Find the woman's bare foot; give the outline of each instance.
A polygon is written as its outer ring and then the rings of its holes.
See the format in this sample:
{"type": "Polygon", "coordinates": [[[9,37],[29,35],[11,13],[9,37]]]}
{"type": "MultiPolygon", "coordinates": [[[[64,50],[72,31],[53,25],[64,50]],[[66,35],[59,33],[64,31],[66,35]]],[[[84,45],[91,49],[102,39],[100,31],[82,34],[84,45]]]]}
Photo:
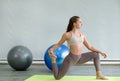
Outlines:
{"type": "Polygon", "coordinates": [[[108,80],[108,78],[102,75],[103,76],[97,76],[96,79],[107,80],[108,80]]]}
{"type": "Polygon", "coordinates": [[[57,59],[56,55],[53,54],[53,52],[49,51],[49,54],[52,61],[52,63],[56,63],[56,57],[57,59]]]}
{"type": "Polygon", "coordinates": [[[96,74],[96,79],[107,80],[109,79],[103,75],[102,75],[101,71],[97,71],[96,74]]]}

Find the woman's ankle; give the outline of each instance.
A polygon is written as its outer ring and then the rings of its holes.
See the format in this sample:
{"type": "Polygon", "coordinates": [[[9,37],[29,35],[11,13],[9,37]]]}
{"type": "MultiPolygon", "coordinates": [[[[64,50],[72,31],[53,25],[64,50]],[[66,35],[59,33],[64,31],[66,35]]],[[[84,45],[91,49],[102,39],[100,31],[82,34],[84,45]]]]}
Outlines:
{"type": "Polygon", "coordinates": [[[102,72],[100,71],[96,71],[96,76],[102,75],[102,72]]]}
{"type": "Polygon", "coordinates": [[[51,61],[52,59],[52,63],[56,63],[56,58],[52,58],[51,61]]]}
{"type": "Polygon", "coordinates": [[[56,59],[57,57],[53,54],[49,54],[51,59],[52,63],[56,63],[56,59]]]}

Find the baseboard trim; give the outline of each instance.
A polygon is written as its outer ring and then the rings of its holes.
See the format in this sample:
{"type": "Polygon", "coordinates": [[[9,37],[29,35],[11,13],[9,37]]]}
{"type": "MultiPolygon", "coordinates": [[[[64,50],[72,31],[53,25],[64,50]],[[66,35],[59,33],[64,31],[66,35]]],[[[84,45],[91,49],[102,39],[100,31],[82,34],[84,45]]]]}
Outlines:
{"type": "MultiPolygon", "coordinates": [[[[120,60],[101,60],[101,65],[120,65],[120,60]]],[[[33,60],[32,63],[32,65],[45,65],[45,64],[44,60],[33,60]]],[[[0,64],[7,64],[9,63],[5,60],[2,60],[1,59],[0,64]]],[[[85,65],[93,65],[93,61],[90,61],[84,64],[85,65]]],[[[81,65],[79,63],[75,65],[81,65]]]]}

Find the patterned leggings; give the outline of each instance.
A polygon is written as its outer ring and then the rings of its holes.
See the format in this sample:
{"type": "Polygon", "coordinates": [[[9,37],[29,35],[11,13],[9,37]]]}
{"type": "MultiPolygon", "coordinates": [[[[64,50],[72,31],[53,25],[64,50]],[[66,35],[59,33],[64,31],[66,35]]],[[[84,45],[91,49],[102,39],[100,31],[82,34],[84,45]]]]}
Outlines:
{"type": "Polygon", "coordinates": [[[94,61],[94,63],[96,71],[100,71],[100,65],[99,54],[98,54],[95,52],[86,52],[88,53],[84,53],[80,55],[77,55],[70,53],[66,56],[64,60],[62,65],[61,66],[59,70],[56,63],[54,63],[52,64],[52,68],[54,75],[55,79],[58,80],[62,78],[67,72],[70,67],[77,63],[82,64],[88,61],[93,59],[94,61]]]}

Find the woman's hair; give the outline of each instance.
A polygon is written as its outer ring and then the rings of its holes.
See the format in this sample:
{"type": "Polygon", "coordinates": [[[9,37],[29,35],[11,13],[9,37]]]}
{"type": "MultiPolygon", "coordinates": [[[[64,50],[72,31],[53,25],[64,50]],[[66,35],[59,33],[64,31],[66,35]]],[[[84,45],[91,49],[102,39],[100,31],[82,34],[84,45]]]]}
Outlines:
{"type": "Polygon", "coordinates": [[[68,32],[72,30],[73,28],[73,23],[74,23],[79,19],[77,18],[81,18],[78,16],[74,16],[70,18],[69,23],[67,27],[66,33],[67,32],[68,32]]]}

